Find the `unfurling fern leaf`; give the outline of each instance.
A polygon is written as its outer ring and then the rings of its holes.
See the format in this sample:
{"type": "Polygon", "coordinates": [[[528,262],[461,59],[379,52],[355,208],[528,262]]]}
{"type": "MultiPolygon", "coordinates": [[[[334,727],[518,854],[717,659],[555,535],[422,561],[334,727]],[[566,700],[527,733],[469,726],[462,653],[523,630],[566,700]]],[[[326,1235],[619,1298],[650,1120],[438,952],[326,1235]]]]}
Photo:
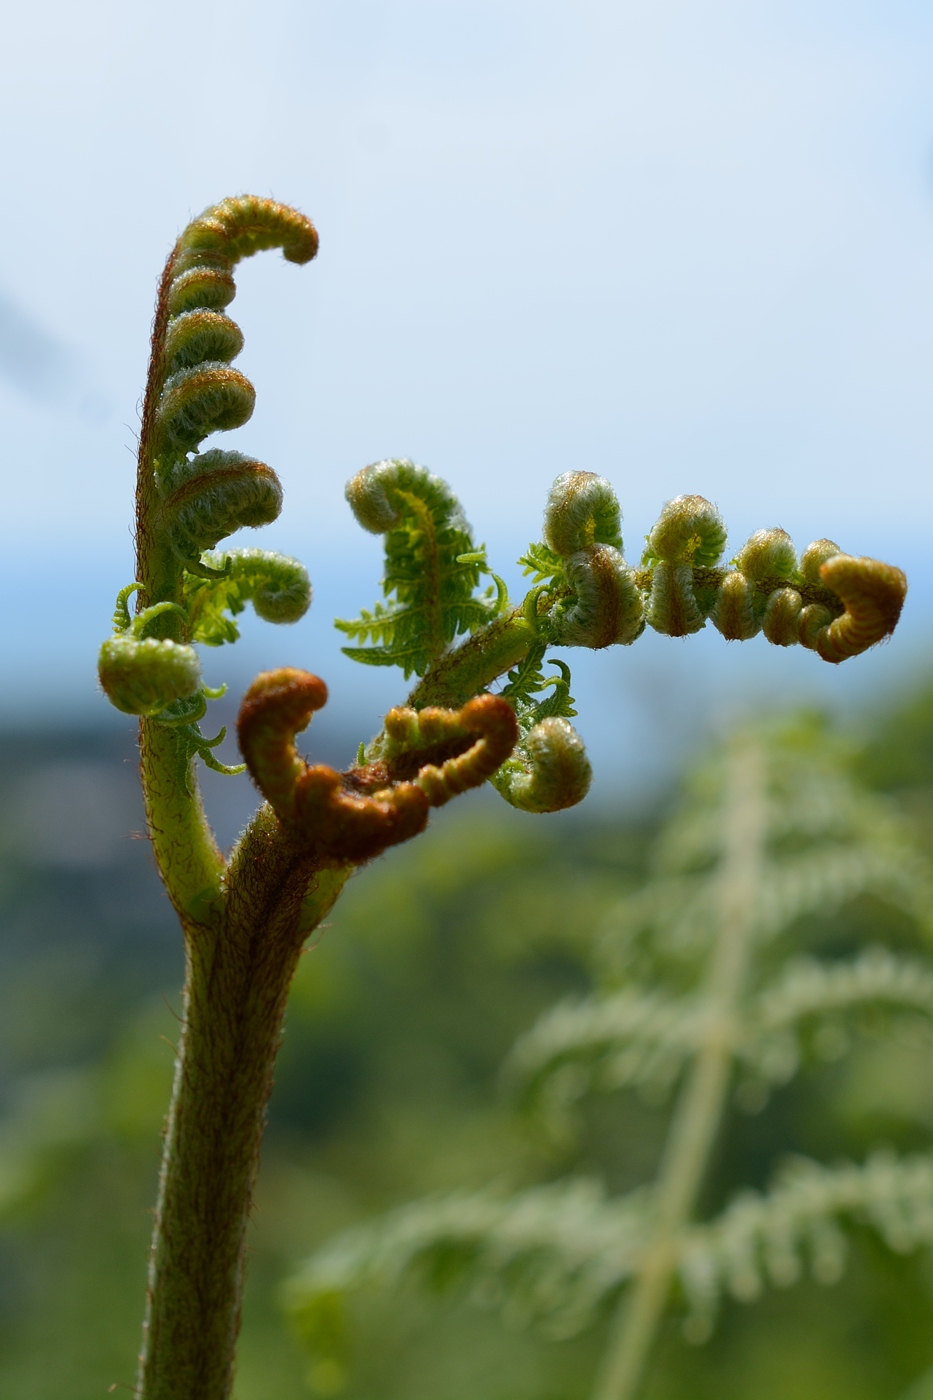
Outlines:
{"type": "Polygon", "coordinates": [[[643,603],[635,582],[635,575],[622,557],[621,516],[614,490],[606,479],[589,472],[568,472],[556,479],[550,493],[544,516],[545,544],[531,545],[521,562],[537,582],[545,581],[538,606],[548,638],[556,644],[600,649],[613,644],[631,644],[644,630],[643,603]]]}
{"type": "Polygon", "coordinates": [[[185,585],[185,602],[194,641],[213,646],[236,641],[240,633],[234,619],[251,602],[258,616],[267,622],[290,623],[299,620],[307,611],[311,601],[311,586],[306,569],[298,560],[269,551],[245,548],[207,556],[203,561],[217,577],[205,578],[188,574],[185,585]]]}
{"type": "Polygon", "coordinates": [[[238,639],[235,617],[249,600],[264,620],[287,623],[301,617],[310,603],[310,584],[304,568],[294,560],[257,550],[238,550],[204,560],[202,554],[242,527],[259,527],[278,518],[283,492],[275,472],[266,464],[240,452],[197,449],[207,434],[240,426],[250,418],[255,396],[251,383],[229,364],[243,348],[242,331],[222,310],[235,296],[234,268],[239,259],[266,248],[280,247],[288,261],[305,262],[315,255],[318,237],[308,219],[286,206],[248,196],[224,201],[208,210],[186,228],[165,266],[157,306],[139,452],[137,521],[142,611],[131,623],[122,591],[115,635],[100,649],[100,682],[115,705],[171,728],[176,759],[190,792],[190,759],[195,753],[218,772],[242,772],[219,763],[212,751],[225,734],[207,740],[198,729],[208,701],[220,695],[200,686],[200,664],[190,642],[217,645],[238,639]],[[138,628],[151,618],[154,635],[143,637],[138,628]]]}
{"type": "Polygon", "coordinates": [[[377,603],[372,612],[363,611],[358,619],[335,624],[345,635],[370,645],[343,648],[346,655],[369,665],[399,665],[406,676],[423,674],[457,637],[493,620],[500,608],[492,590],[477,598],[481,567],[470,530],[458,501],[443,481],[410,461],[394,458],[365,468],[347,486],[347,498],[360,524],[368,531],[385,535],[385,569],[383,587],[389,606],[377,603]]]}

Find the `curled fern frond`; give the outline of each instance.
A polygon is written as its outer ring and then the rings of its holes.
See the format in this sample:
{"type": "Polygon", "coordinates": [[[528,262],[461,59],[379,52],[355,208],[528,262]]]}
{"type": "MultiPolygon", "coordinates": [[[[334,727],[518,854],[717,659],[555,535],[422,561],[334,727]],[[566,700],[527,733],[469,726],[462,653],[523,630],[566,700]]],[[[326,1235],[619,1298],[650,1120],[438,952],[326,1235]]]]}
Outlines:
{"type": "Polygon", "coordinates": [[[382,767],[391,782],[410,776],[426,795],[431,807],[439,807],[461,792],[480,785],[493,775],[510,754],[518,737],[518,727],[512,708],[502,699],[488,694],[475,698],[455,712],[429,706],[419,711],[404,706],[388,711],[384,723],[384,737],[379,762],[357,771],[371,784],[380,781],[382,767]]]}
{"type": "Polygon", "coordinates": [[[623,548],[621,533],[621,513],[614,490],[606,479],[589,471],[566,472],[556,479],[551,489],[544,514],[544,538],[550,550],[559,557],[567,557],[596,544],[610,545],[619,551],[623,548]]]}
{"type": "Polygon", "coordinates": [[[250,601],[258,617],[273,623],[294,623],[308,611],[311,600],[311,585],[306,569],[298,560],[270,551],[246,548],[206,555],[203,561],[218,577],[206,578],[186,574],[184,597],[193,641],[213,646],[236,642],[239,632],[235,619],[250,601]]]}
{"type": "Polygon", "coordinates": [[[873,560],[851,558],[826,538],[812,543],[798,562],[791,538],[781,529],[760,530],[751,536],[728,569],[719,566],[727,535],[717,508],[700,496],[684,496],[669,502],[648,537],[638,581],[646,596],[645,617],[654,629],[677,637],[701,630],[709,619],[727,640],[748,640],[762,630],[770,643],[783,646],[801,644],[833,664],[859,654],[893,633],[906,595],[906,579],[900,570],[873,560]]]}
{"type": "Polygon", "coordinates": [[[255,389],[243,374],[224,363],[203,362],[178,371],[166,381],[156,414],[156,423],[160,438],[160,452],[170,456],[184,453],[193,449],[210,433],[238,428],[246,423],[252,415],[255,402],[255,389]]]}
{"type": "Polygon", "coordinates": [[[179,314],[170,322],[165,341],[166,366],[170,375],[204,362],[230,362],[241,352],[244,342],[242,331],[231,318],[212,310],[200,309],[179,314]]]}
{"type": "Polygon", "coordinates": [[[583,1330],[631,1275],[647,1235],[645,1202],[642,1192],[610,1203],[597,1183],[583,1178],[528,1189],[507,1198],[493,1191],[431,1198],[403,1207],[375,1222],[345,1231],[312,1257],[287,1287],[287,1307],[305,1335],[313,1330],[314,1311],[367,1286],[393,1287],[407,1274],[416,1275],[435,1291],[458,1288],[475,1305],[502,1310],[507,1320],[519,1325],[535,1321],[552,1337],[569,1337],[583,1330]]]}
{"type": "Polygon", "coordinates": [[[238,723],[239,744],[251,774],[293,841],[325,858],[357,864],[422,831],[431,807],[442,805],[459,793],[484,782],[506,758],[518,735],[512,707],[496,696],[477,697],[455,713],[433,709],[391,711],[386,718],[385,745],[380,759],[342,774],[324,765],[308,766],[295,750],[294,737],[326,701],[326,686],[314,676],[290,668],[259,675],[245,695],[238,723]]]}
{"type": "Polygon", "coordinates": [[[644,631],[644,610],[641,596],[636,586],[634,573],[616,548],[610,545],[593,545],[570,556],[563,561],[563,576],[571,597],[559,601],[548,615],[552,638],[555,644],[600,649],[613,644],[629,645],[644,631]]]}
{"type": "Polygon", "coordinates": [[[644,630],[643,603],[632,571],[623,559],[619,504],[609,481],[590,472],[568,472],[557,478],[550,492],[544,518],[545,545],[532,545],[521,561],[537,581],[547,580],[535,600],[535,613],[547,639],[555,644],[599,649],[614,644],[630,645],[644,630]]]}
{"type": "Polygon", "coordinates": [[[699,495],[684,495],[675,498],[666,504],[658,520],[647,537],[643,560],[645,564],[664,562],[671,564],[686,563],[696,567],[713,567],[719,562],[726,544],[726,529],[719,511],[711,502],[699,495]]]}
{"type": "Polygon", "coordinates": [[[514,706],[521,736],[511,755],[492,778],[493,785],[510,805],[526,811],[541,813],[563,810],[582,801],[590,788],[592,771],[582,739],[568,720],[576,715],[574,698],[570,693],[570,669],[563,661],[551,658],[558,670],[556,675],[545,676],[542,666],[547,644],[540,641],[509,674],[501,693],[514,706]]]}
{"type": "Polygon", "coordinates": [[[848,1164],[830,1168],[799,1158],[789,1165],[767,1196],[751,1191],[743,1193],[710,1225],[689,1228],[681,1244],[680,1276],[691,1311],[686,1330],[690,1340],[703,1341],[712,1330],[719,1300],[726,1291],[741,1302],[758,1299],[766,1283],[781,1287],[795,1283],[808,1261],[814,1277],[823,1284],[837,1282],[845,1267],[846,1245],[840,1222],[866,1223],[876,1231],[893,1251],[904,1253],[933,1242],[933,1159],[924,1155],[900,1158],[889,1152],[877,1152],[862,1165],[848,1164]]]}
{"type": "Polygon", "coordinates": [[[240,528],[261,526],[273,522],[281,512],[282,488],[274,471],[265,464],[238,452],[214,449],[178,460],[159,482],[162,505],[160,521],[177,555],[183,560],[200,559],[201,551],[214,548],[218,542],[240,528]]]}
{"type": "Polygon", "coordinates": [[[189,224],[179,240],[177,258],[189,267],[202,257],[222,257],[233,263],[261,251],[280,248],[286,261],[303,264],[315,258],[318,248],[318,238],[315,229],[308,219],[293,208],[268,199],[252,196],[238,196],[226,199],[211,207],[189,224]]]}
{"type": "Polygon", "coordinates": [[[845,606],[845,612],[815,636],[815,647],[824,661],[837,663],[861,653],[892,634],[898,622],[907,591],[906,577],[901,570],[874,560],[838,554],[822,564],[820,571],[822,583],[838,596],[845,606]]]}
{"type": "Polygon", "coordinates": [[[287,260],[305,263],[317,252],[317,234],[309,221],[297,212],[272,201],[246,196],[216,204],[188,226],[178,241],[165,269],[153,335],[153,356],[146,398],[140,456],[140,542],[146,555],[165,538],[189,571],[203,574],[199,554],[243,525],[262,525],[276,518],[281,505],[281,487],[269,466],[239,454],[212,452],[196,455],[200,443],[209,434],[242,426],[251,416],[255,400],[253,385],[230,363],[242,350],[243,333],[223,311],[235,294],[233,270],[239,259],[266,248],[281,247],[287,260]]]}
{"type": "Polygon", "coordinates": [[[512,755],[493,777],[494,786],[511,805],[524,811],[546,813],[564,810],[581,802],[589,790],[592,779],[592,769],[581,737],[565,717],[549,716],[533,725],[523,736],[512,755]]]}
{"type": "Polygon", "coordinates": [[[153,717],[174,703],[196,695],[201,687],[200,658],[191,646],[145,635],[148,628],[167,613],[186,614],[180,606],[166,601],[150,606],[131,618],[128,607],[128,598],[141,587],[135,582],[119,592],[114,615],[114,634],[101,645],[98,661],[98,673],[101,685],[113,705],[124,713],[153,717]]]}
{"type": "Polygon", "coordinates": [[[310,673],[292,668],[283,668],[276,671],[264,673],[255,679],[244,698],[238,722],[239,745],[254,780],[281,821],[293,820],[295,814],[297,785],[307,766],[295,747],[295,735],[307,726],[314,712],[325,706],[328,693],[324,682],[310,673]]]}
{"type": "Polygon", "coordinates": [[[212,256],[208,254],[189,253],[177,255],[172,266],[173,276],[167,295],[167,309],[172,316],[179,317],[193,310],[202,309],[223,310],[236,296],[236,287],[232,272],[232,261],[222,256],[212,256]]]}
{"type": "Polygon", "coordinates": [[[422,675],[459,635],[464,635],[496,618],[502,603],[490,593],[474,596],[480,581],[482,553],[477,551],[459,502],[442,480],[406,459],[391,459],[368,466],[351,479],[345,493],[358,522],[368,531],[385,535],[384,593],[390,605],[379,604],[353,621],[339,621],[335,624],[345,635],[369,645],[342,649],[351,658],[372,665],[399,665],[406,675],[422,675]]]}
{"type": "Polygon", "coordinates": [[[98,672],[101,685],[113,705],[124,713],[152,717],[174,701],[191,696],[198,691],[201,681],[200,660],[192,647],[174,642],[169,639],[139,638],[131,634],[121,633],[105,640],[99,651],[98,672]]]}

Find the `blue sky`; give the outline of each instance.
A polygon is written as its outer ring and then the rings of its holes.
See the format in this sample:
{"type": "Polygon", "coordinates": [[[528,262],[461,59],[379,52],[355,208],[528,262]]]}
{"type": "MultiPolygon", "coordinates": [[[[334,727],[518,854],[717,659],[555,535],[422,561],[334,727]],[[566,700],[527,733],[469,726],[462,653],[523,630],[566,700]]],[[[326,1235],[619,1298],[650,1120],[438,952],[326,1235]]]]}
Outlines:
{"type": "MultiPolygon", "coordinates": [[[[803,0],[494,0],[329,0],[325,3],[90,2],[16,7],[7,20],[0,70],[6,216],[0,223],[0,414],[7,465],[0,573],[6,595],[4,655],[18,658],[0,685],[0,709],[38,703],[94,708],[92,655],[118,587],[131,578],[132,452],[156,275],[179,227],[217,197],[247,189],[298,204],[321,230],[320,258],[302,270],[265,256],[243,267],[234,313],[248,341],[240,363],[259,391],[254,420],[228,439],[274,464],[286,485],[286,511],[261,542],[305,557],[319,590],[316,617],[288,634],[252,629],[242,664],[297,661],[351,684],[328,621],[374,599],[379,548],[360,536],[343,501],[342,483],[363,464],[387,455],[410,455],[451,480],[497,564],[506,565],[537,532],[549,481],[569,466],[601,471],[618,486],[631,557],[668,497],[693,490],[718,501],[735,547],[759,525],[784,525],[801,545],[828,533],[847,549],[907,564],[914,584],[903,639],[833,675],[812,656],[768,658],[763,641],[727,649],[718,637],[681,646],[657,638],[612,658],[588,658],[580,671],[593,713],[611,697],[714,666],[730,690],[783,683],[853,694],[916,663],[933,604],[926,540],[933,502],[929,379],[933,365],[933,9],[918,3],[803,0]]],[[[368,678],[373,705],[399,697],[394,677],[368,678]]]]}

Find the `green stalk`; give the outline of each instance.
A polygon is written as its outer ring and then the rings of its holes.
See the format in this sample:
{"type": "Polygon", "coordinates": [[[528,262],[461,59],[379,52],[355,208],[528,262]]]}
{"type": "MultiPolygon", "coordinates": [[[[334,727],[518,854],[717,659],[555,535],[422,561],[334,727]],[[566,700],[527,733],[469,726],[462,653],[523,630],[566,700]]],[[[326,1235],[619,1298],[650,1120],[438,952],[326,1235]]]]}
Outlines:
{"type": "Polygon", "coordinates": [[[245,1268],[247,1228],[269,1095],[290,982],[307,932],[327,914],[350,872],[350,867],[315,873],[309,859],[289,849],[267,807],[247,832],[230,862],[223,912],[211,925],[186,926],[187,967],[182,1028],[160,1178],[137,1393],[141,1400],[227,1400],[231,1392],[245,1268]]]}
{"type": "MultiPolygon", "coordinates": [[[[156,864],[185,930],[186,962],[182,1025],[164,1144],[150,1261],[147,1306],[136,1394],[140,1400],[227,1400],[231,1392],[245,1268],[245,1241],[268,1099],[290,982],[305,939],[332,906],[353,867],[319,869],[287,839],[267,806],[259,810],[226,867],[204,813],[193,759],[173,728],[145,718],[140,721],[141,771],[156,864]]],[[[155,529],[159,503],[154,484],[155,408],[165,380],[163,357],[172,258],[161,282],[153,331],[151,363],[142,417],[137,488],[137,576],[143,586],[137,606],[182,601],[183,568],[155,529]]],[[[176,612],[158,619],[158,634],[187,642],[185,624],[176,612]]]]}
{"type": "Polygon", "coordinates": [[[526,618],[522,607],[517,607],[480,629],[460,645],[441,656],[409,695],[408,703],[418,710],[428,706],[457,707],[484,690],[495,680],[521,661],[539,640],[538,634],[526,618]]]}
{"type": "Polygon", "coordinates": [[[719,877],[719,932],[712,951],[704,1001],[707,1012],[706,1030],[671,1120],[658,1177],[653,1235],[643,1254],[631,1286],[619,1306],[599,1375],[592,1393],[593,1400],[634,1400],[666,1306],[677,1262],[677,1238],[692,1213],[707,1168],[728,1093],[739,1007],[745,980],[765,852],[767,810],[763,758],[759,745],[748,736],[733,743],[728,759],[723,854],[719,877]]]}

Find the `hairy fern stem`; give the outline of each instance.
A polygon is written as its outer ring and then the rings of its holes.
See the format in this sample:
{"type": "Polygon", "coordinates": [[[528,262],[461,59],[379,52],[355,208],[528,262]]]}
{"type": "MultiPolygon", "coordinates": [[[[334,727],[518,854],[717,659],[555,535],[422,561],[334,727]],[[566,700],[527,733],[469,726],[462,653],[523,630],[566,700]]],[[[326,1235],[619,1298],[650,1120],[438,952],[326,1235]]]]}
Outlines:
{"type": "MultiPolygon", "coordinates": [[[[182,1028],[161,1173],[137,1394],[145,1400],[224,1400],[231,1392],[244,1277],[246,1233],[273,1070],[288,991],[305,935],[301,909],[307,919],[308,860],[278,848],[270,823],[254,826],[239,853],[239,866],[246,874],[220,920],[209,926],[187,927],[187,967],[182,1028]]],[[[351,869],[319,874],[314,893],[316,922],[328,911],[351,869]]]]}
{"type": "Polygon", "coordinates": [[[732,744],[727,760],[724,838],[718,895],[719,931],[711,953],[705,1000],[709,1012],[704,1034],[669,1127],[656,1189],[655,1218],[651,1235],[611,1327],[608,1345],[593,1391],[593,1400],[634,1400],[667,1303],[678,1260],[677,1239],[692,1214],[707,1169],[729,1089],[733,1058],[734,1033],[748,962],[766,843],[766,803],[763,755],[758,740],[745,733],[732,744]]]}

